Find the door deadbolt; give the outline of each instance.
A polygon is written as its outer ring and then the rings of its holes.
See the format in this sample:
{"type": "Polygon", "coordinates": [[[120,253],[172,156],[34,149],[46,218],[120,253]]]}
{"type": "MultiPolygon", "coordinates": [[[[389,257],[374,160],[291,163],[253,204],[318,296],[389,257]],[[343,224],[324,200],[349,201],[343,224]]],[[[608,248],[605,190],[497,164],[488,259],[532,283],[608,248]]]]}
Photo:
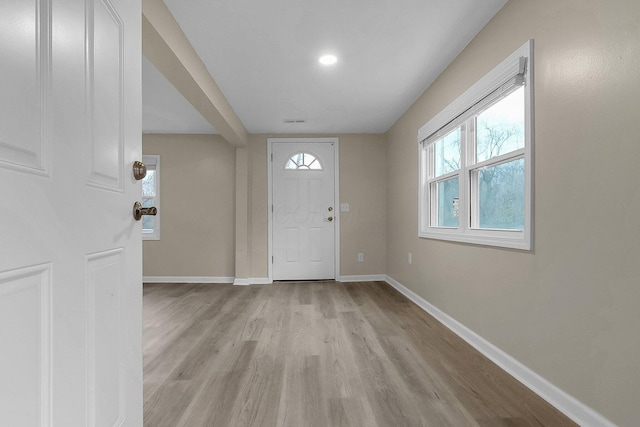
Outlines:
{"type": "Polygon", "coordinates": [[[147,168],[145,164],[143,162],[139,161],[135,161],[133,165],[133,174],[135,179],[137,180],[141,180],[146,177],[147,172],[147,168]]]}
{"type": "Polygon", "coordinates": [[[333,211],[333,207],[329,207],[328,210],[329,212],[333,211]]]}
{"type": "Polygon", "coordinates": [[[136,221],[139,221],[142,217],[144,215],[149,215],[153,216],[157,215],[157,208],[155,207],[142,207],[142,205],[140,202],[136,201],[134,204],[133,211],[133,215],[136,221]]]}

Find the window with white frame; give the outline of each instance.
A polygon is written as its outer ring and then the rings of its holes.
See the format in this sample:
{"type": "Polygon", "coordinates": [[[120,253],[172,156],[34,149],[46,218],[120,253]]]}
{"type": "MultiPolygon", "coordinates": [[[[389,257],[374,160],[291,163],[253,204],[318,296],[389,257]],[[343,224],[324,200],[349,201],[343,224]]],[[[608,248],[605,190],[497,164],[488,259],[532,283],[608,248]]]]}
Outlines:
{"type": "Polygon", "coordinates": [[[530,250],[532,246],[532,180],[533,176],[532,159],[533,136],[532,131],[532,41],[529,41],[422,127],[419,132],[420,170],[419,233],[420,237],[530,250]]]}
{"type": "Polygon", "coordinates": [[[142,203],[143,207],[150,207],[155,206],[158,210],[156,216],[146,215],[142,217],[143,240],[160,240],[160,190],[159,186],[160,172],[160,155],[143,155],[143,162],[147,168],[147,173],[145,177],[142,181],[142,203]]]}

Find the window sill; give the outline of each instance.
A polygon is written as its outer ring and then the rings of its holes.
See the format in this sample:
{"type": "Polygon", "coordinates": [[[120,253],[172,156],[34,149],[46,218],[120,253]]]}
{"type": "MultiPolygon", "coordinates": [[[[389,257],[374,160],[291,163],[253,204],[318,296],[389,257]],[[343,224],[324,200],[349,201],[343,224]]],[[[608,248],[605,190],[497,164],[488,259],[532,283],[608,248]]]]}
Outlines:
{"type": "Polygon", "coordinates": [[[450,230],[443,230],[441,231],[431,231],[419,233],[419,237],[427,239],[456,242],[457,243],[465,243],[477,245],[531,251],[533,246],[529,238],[528,240],[522,231],[502,232],[498,235],[489,231],[478,231],[478,234],[474,233],[465,234],[447,232],[450,230]],[[510,235],[513,237],[508,237],[510,235]]]}

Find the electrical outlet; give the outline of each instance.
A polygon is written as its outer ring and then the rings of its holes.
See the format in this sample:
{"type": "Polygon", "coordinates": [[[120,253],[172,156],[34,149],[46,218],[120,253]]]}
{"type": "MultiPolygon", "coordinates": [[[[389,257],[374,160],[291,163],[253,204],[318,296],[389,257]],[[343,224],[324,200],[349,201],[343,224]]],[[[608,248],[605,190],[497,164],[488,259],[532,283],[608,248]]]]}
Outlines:
{"type": "Polygon", "coordinates": [[[410,252],[408,252],[408,254],[407,258],[408,264],[412,264],[412,253],[410,252]]]}
{"type": "Polygon", "coordinates": [[[358,253],[357,259],[358,257],[358,262],[364,262],[364,253],[358,253]]]}

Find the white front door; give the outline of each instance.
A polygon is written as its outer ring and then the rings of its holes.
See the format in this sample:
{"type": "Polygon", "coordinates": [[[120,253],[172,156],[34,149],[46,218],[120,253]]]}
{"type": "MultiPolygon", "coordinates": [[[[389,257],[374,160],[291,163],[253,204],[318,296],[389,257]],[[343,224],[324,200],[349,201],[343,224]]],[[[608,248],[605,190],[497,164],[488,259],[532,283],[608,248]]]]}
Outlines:
{"type": "Polygon", "coordinates": [[[0,16],[0,425],[13,427],[54,426],[142,426],[141,299],[141,225],[132,218],[132,205],[140,196],[140,186],[132,176],[132,162],[141,158],[141,90],[140,75],[141,49],[140,2],[135,0],[2,0],[0,16]]]}
{"type": "Polygon", "coordinates": [[[336,160],[336,141],[315,142],[295,140],[285,142],[280,139],[280,143],[271,141],[272,162],[271,167],[272,197],[272,279],[277,280],[303,280],[336,279],[336,261],[335,250],[337,217],[335,207],[336,191],[335,182],[336,160]]]}

